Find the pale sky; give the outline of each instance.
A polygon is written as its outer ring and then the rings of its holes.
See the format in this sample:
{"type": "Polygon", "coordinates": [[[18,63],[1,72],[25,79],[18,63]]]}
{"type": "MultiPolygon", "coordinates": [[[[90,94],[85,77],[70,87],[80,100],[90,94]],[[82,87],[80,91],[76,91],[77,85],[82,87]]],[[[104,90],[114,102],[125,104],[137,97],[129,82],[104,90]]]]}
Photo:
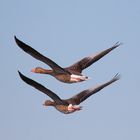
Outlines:
{"type": "Polygon", "coordinates": [[[140,67],[140,0],[108,0],[104,1],[98,0],[42,0],[38,1],[30,0],[14,0],[10,1],[6,0],[0,0],[0,44],[1,48],[0,55],[1,64],[0,81],[0,140],[44,140],[48,139],[55,140],[86,140],[95,140],[139,140],[140,138],[140,89],[140,75],[139,77],[140,67]],[[50,58],[63,67],[69,66],[84,57],[99,52],[112,46],[118,41],[124,44],[116,49],[82,72],[92,79],[81,83],[69,84],[61,83],[54,78],[48,75],[43,75],[31,73],[30,70],[36,66],[40,66],[46,68],[50,67],[25,53],[17,46],[14,40],[14,35],[44,55],[50,58]],[[28,77],[33,79],[45,86],[57,94],[62,98],[68,98],[80,92],[85,89],[101,84],[112,78],[118,71],[121,75],[121,79],[115,83],[107,87],[81,104],[84,110],[68,115],[62,114],[51,107],[46,108],[41,105],[45,100],[50,98],[26,84],[19,78],[18,70],[28,77]]]}

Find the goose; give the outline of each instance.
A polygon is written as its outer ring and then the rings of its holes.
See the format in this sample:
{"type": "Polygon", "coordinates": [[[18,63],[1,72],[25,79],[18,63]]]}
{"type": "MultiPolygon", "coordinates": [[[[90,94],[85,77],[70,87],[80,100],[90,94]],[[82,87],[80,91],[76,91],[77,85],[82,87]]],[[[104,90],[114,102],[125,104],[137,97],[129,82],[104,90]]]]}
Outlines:
{"type": "Polygon", "coordinates": [[[75,83],[85,81],[89,79],[89,77],[82,74],[82,71],[100,59],[111,51],[120,46],[122,43],[117,42],[116,44],[109,48],[95,55],[92,55],[84,58],[70,66],[65,68],[63,68],[47,57],[46,57],[31,47],[20,40],[15,36],[14,37],[16,42],[19,47],[24,51],[36,59],[41,61],[50,66],[52,68],[50,69],[46,69],[39,67],[37,67],[31,70],[32,72],[37,73],[44,74],[48,74],[54,77],[58,80],[65,83],[75,83]]]}
{"type": "Polygon", "coordinates": [[[39,83],[25,76],[19,71],[18,72],[20,77],[24,82],[33,87],[42,92],[51,98],[53,101],[50,100],[46,100],[43,105],[46,107],[51,106],[55,107],[56,109],[57,110],[61,112],[61,113],[68,114],[78,111],[79,111],[83,108],[82,107],[78,105],[92,95],[98,92],[107,86],[120,79],[120,74],[116,74],[112,79],[106,82],[95,87],[90,88],[83,91],[75,95],[68,99],[62,99],[56,94],[50,90],[39,83]]]}

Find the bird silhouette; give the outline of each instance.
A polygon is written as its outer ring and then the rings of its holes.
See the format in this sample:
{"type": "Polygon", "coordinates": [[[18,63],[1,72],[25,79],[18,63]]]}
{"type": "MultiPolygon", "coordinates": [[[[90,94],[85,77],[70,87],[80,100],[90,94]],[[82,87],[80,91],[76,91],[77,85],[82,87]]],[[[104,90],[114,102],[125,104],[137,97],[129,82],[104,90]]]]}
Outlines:
{"type": "Polygon", "coordinates": [[[19,74],[22,80],[29,85],[33,87],[42,92],[51,98],[54,101],[48,100],[46,100],[43,105],[47,107],[48,106],[52,106],[56,108],[56,109],[62,113],[66,114],[73,113],[73,112],[81,110],[82,108],[82,107],[78,105],[92,95],[98,92],[107,86],[120,79],[120,75],[118,74],[117,74],[110,80],[106,82],[95,87],[90,88],[79,93],[68,99],[62,99],[56,94],[50,90],[39,83],[38,83],[35,81],[25,76],[20,72],[18,71],[19,74]]]}
{"type": "Polygon", "coordinates": [[[60,67],[60,66],[50,59],[41,54],[37,51],[28,45],[21,41],[15,36],[14,37],[16,42],[19,47],[24,51],[29,54],[33,57],[43,62],[51,67],[51,69],[46,69],[39,67],[37,67],[31,70],[33,71],[31,72],[43,74],[48,74],[54,77],[58,80],[65,83],[72,83],[81,82],[89,79],[89,77],[87,76],[82,75],[82,71],[100,59],[111,51],[120,46],[122,43],[117,42],[116,44],[109,48],[95,55],[92,55],[84,58],[70,66],[65,68],[60,67]]]}

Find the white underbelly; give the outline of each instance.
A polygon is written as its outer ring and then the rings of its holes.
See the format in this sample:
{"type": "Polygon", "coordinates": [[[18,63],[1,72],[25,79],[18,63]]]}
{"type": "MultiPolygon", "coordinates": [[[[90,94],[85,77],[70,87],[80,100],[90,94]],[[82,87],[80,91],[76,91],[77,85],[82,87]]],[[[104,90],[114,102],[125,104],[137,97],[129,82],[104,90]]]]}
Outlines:
{"type": "Polygon", "coordinates": [[[85,76],[81,75],[83,76],[79,75],[72,74],[70,78],[70,81],[73,82],[77,82],[84,81],[90,79],[86,76],[85,76]]]}

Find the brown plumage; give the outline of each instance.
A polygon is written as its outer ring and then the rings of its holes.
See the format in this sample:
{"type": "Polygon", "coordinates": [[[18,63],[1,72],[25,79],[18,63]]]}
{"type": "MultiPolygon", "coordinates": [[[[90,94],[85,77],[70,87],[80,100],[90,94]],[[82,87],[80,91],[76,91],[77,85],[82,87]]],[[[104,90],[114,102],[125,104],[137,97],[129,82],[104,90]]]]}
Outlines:
{"type": "Polygon", "coordinates": [[[62,99],[56,94],[42,85],[31,79],[25,76],[21,73],[19,71],[19,74],[21,78],[23,81],[31,86],[32,86],[38,90],[44,93],[52,99],[54,101],[47,100],[45,101],[44,106],[52,106],[54,107],[59,111],[65,114],[67,114],[77,111],[81,110],[81,107],[79,106],[78,105],[92,95],[98,92],[105,87],[120,79],[120,75],[118,74],[117,74],[110,80],[104,83],[93,88],[93,87],[89,89],[83,91],[79,93],[68,99],[62,99]]]}
{"type": "Polygon", "coordinates": [[[100,59],[111,51],[115,49],[116,48],[122,44],[117,42],[117,43],[111,47],[101,52],[96,55],[92,55],[84,58],[70,66],[65,68],[60,67],[60,66],[50,59],[44,56],[28,45],[16,38],[16,36],[15,35],[15,40],[18,46],[24,51],[29,54],[33,57],[43,62],[48,65],[53,69],[50,70],[44,69],[40,67],[36,67],[35,69],[32,69],[32,72],[43,74],[48,74],[54,77],[60,81],[62,82],[69,83],[81,82],[89,79],[87,78],[89,77],[82,75],[82,71],[100,59]]]}

